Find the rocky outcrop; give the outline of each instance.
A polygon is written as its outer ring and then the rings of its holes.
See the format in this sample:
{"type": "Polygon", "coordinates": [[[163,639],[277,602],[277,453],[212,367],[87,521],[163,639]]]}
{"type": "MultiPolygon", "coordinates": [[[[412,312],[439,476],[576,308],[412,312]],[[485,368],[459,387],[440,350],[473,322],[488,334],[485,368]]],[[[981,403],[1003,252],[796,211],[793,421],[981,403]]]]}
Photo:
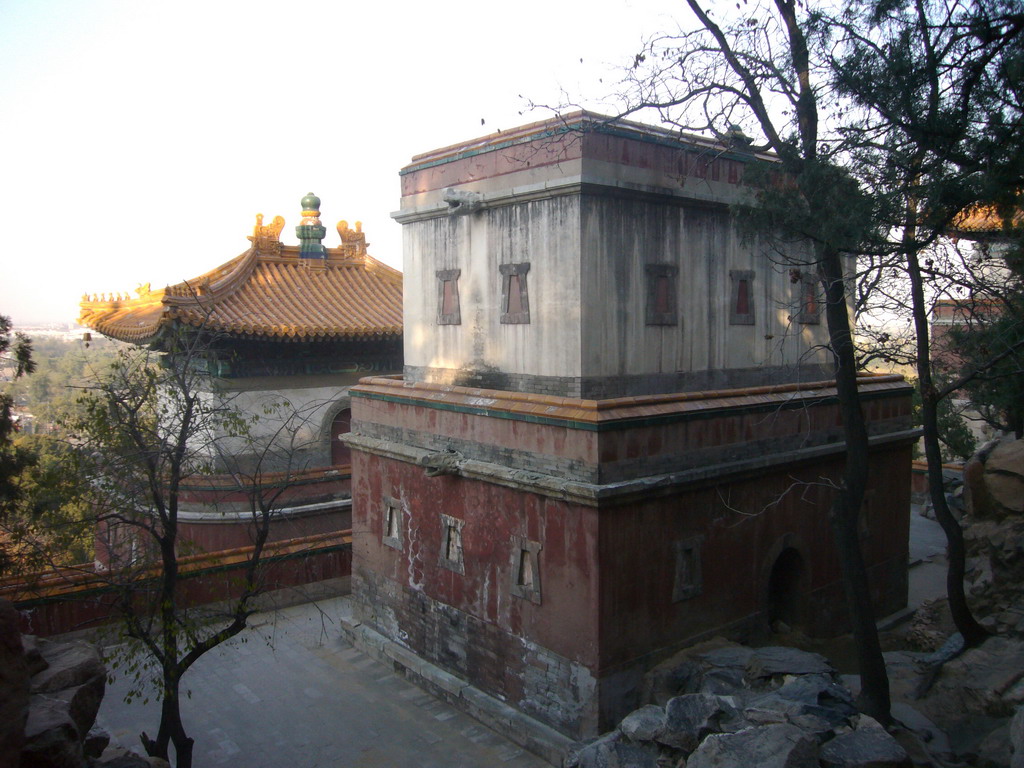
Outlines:
{"type": "Polygon", "coordinates": [[[1019,707],[1011,721],[1009,727],[1009,738],[1011,749],[1011,753],[1010,768],[1024,768],[1024,707],[1019,707]]]}
{"type": "Polygon", "coordinates": [[[912,724],[891,734],[870,718],[858,713],[851,692],[842,685],[832,665],[820,655],[785,647],[747,648],[720,639],[686,650],[648,674],[644,695],[652,702],[628,715],[617,729],[582,747],[567,759],[566,765],[581,768],[604,768],[608,766],[684,766],[688,768],[746,768],[750,766],[785,768],[907,768],[912,765],[938,765],[927,744],[926,729],[938,730],[919,713],[912,724]]]}
{"type": "Polygon", "coordinates": [[[18,613],[11,603],[0,600],[0,768],[100,768],[142,766],[146,768],[166,768],[167,762],[153,758],[145,758],[109,745],[110,735],[94,725],[105,689],[106,669],[96,648],[85,642],[56,642],[20,634],[18,613]]]}
{"type": "Polygon", "coordinates": [[[18,626],[18,614],[11,602],[0,600],[0,768],[17,768],[24,740],[25,727],[29,710],[30,671],[18,626]]]}
{"type": "Polygon", "coordinates": [[[85,762],[84,743],[94,724],[105,689],[106,669],[96,648],[85,642],[61,643],[34,639],[29,642],[39,653],[33,664],[38,671],[31,677],[31,696],[21,760],[22,768],[81,768],[85,762]]]}
{"type": "Polygon", "coordinates": [[[985,444],[965,467],[964,474],[968,511],[978,520],[1024,514],[1024,440],[1004,439],[985,444]]]}
{"type": "Polygon", "coordinates": [[[1020,597],[1024,592],[1024,440],[1005,439],[986,444],[965,467],[965,481],[967,488],[968,514],[963,518],[964,535],[968,560],[967,587],[972,608],[989,630],[998,634],[1024,638],[1024,606],[1020,597]]]}
{"type": "Polygon", "coordinates": [[[944,651],[929,654],[900,651],[885,654],[893,698],[904,701],[893,706],[893,715],[909,724],[915,718],[925,718],[914,726],[934,756],[982,768],[1003,768],[1010,763],[1013,733],[1012,718],[1024,702],[1024,642],[1008,637],[991,637],[979,646],[947,659],[939,667],[934,662],[944,651]],[[936,724],[931,729],[926,726],[928,722],[936,724]]]}

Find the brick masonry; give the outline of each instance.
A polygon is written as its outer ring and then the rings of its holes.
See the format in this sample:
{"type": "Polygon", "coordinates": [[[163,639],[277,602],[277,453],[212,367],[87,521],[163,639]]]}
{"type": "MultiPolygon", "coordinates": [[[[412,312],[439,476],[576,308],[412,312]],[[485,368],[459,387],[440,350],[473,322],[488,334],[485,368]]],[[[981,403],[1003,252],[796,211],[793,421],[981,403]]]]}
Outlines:
{"type": "MultiPolygon", "coordinates": [[[[458,459],[440,475],[395,453],[354,450],[354,594],[366,624],[424,658],[575,739],[599,734],[636,705],[642,672],[683,645],[720,631],[743,640],[765,626],[773,602],[767,586],[779,555],[790,549],[802,566],[796,576],[799,625],[811,634],[828,635],[846,630],[845,610],[827,511],[843,469],[842,452],[792,454],[804,458],[731,475],[712,459],[771,450],[773,439],[835,446],[838,415],[829,397],[801,391],[710,393],[704,398],[627,398],[615,404],[537,397],[520,401],[482,391],[365,384],[353,392],[354,432],[377,436],[381,445],[461,448],[478,464],[517,462],[539,478],[559,473],[597,478],[596,489],[611,489],[624,476],[640,490],[630,496],[575,502],[544,492],[461,476],[458,459]],[[537,542],[541,592],[538,603],[515,594],[514,545],[521,540],[537,542]],[[444,538],[442,515],[461,522],[462,573],[438,564],[444,538]],[[679,542],[699,542],[699,589],[679,589],[679,542]],[[706,474],[698,481],[667,484],[649,471],[688,461],[706,474]],[[402,506],[402,549],[384,543],[385,499],[402,506]],[[778,402],[800,400],[799,407],[780,408],[778,402]]],[[[870,461],[874,488],[866,501],[863,522],[864,545],[879,615],[895,612],[905,604],[910,462],[909,390],[904,383],[879,380],[864,404],[874,432],[893,436],[875,447],[870,461]]]]}
{"type": "Polygon", "coordinates": [[[575,732],[588,723],[596,723],[596,682],[586,667],[468,613],[433,599],[421,591],[397,584],[370,571],[360,570],[353,575],[353,592],[360,595],[358,619],[385,635],[416,651],[419,656],[456,674],[523,712],[564,732],[575,732]]]}

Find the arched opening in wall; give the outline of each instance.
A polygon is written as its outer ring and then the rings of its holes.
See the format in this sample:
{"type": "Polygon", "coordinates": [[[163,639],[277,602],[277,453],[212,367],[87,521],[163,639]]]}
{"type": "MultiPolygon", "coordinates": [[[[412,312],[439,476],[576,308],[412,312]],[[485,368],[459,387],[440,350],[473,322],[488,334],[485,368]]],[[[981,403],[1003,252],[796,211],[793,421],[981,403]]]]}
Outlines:
{"type": "Polygon", "coordinates": [[[351,452],[348,446],[339,438],[350,431],[351,425],[351,409],[345,408],[338,412],[332,421],[331,430],[331,465],[349,465],[351,461],[351,452]]]}
{"type": "Polygon", "coordinates": [[[777,557],[771,571],[768,588],[768,617],[769,625],[774,631],[778,627],[777,622],[781,622],[793,629],[800,627],[802,620],[800,613],[801,593],[800,586],[804,569],[803,559],[797,550],[788,546],[777,557]]]}

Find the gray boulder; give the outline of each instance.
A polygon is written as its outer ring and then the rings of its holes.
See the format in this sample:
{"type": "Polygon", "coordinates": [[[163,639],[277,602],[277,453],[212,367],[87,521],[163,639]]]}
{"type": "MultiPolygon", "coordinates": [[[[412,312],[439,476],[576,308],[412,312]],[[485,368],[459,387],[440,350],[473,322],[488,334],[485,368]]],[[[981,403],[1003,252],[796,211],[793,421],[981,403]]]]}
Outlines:
{"type": "Polygon", "coordinates": [[[659,743],[689,752],[693,751],[704,737],[711,733],[723,730],[722,722],[734,714],[734,710],[719,697],[711,694],[688,694],[671,699],[666,706],[663,732],[656,738],[659,743]]]}
{"type": "Polygon", "coordinates": [[[663,706],[674,696],[690,693],[704,692],[728,695],[743,688],[743,673],[754,650],[717,637],[703,643],[684,649],[657,666],[646,675],[641,697],[642,701],[663,706]]]}
{"type": "Polygon", "coordinates": [[[929,753],[943,760],[953,760],[952,752],[948,737],[938,726],[918,710],[903,702],[892,702],[891,713],[896,722],[914,734],[926,748],[929,753]]]}
{"type": "Polygon", "coordinates": [[[870,717],[862,715],[856,730],[841,734],[824,745],[821,750],[820,756],[822,768],[910,768],[910,761],[906,751],[900,745],[883,727],[870,717]]]}
{"type": "Polygon", "coordinates": [[[849,690],[835,682],[831,676],[822,674],[810,674],[796,677],[786,682],[774,693],[778,696],[810,705],[819,706],[833,709],[849,717],[857,713],[857,708],[852,695],[849,690]]]}
{"type": "Polygon", "coordinates": [[[1010,733],[1009,733],[1012,755],[1011,753],[1010,768],[1024,768],[1024,707],[1020,707],[1016,712],[1010,722],[1010,733]]]}
{"type": "Polygon", "coordinates": [[[663,708],[653,705],[647,705],[626,716],[619,725],[619,731],[631,741],[653,741],[663,733],[666,723],[666,713],[663,708]]]}
{"type": "Polygon", "coordinates": [[[616,730],[603,735],[570,753],[564,761],[565,768],[609,768],[609,761],[613,746],[621,739],[621,734],[616,730]]]}
{"type": "Polygon", "coordinates": [[[101,756],[91,763],[92,768],[169,768],[169,763],[159,758],[138,755],[138,754],[120,747],[111,746],[105,749],[101,756]]]}
{"type": "Polygon", "coordinates": [[[47,695],[66,701],[69,706],[69,711],[78,731],[83,737],[88,734],[95,722],[105,691],[106,679],[104,675],[95,677],[80,685],[57,691],[47,695]]]}
{"type": "Polygon", "coordinates": [[[110,735],[104,728],[94,725],[88,732],[83,742],[83,752],[87,758],[99,758],[109,745],[111,739],[110,735]]]}
{"type": "Polygon", "coordinates": [[[981,742],[978,749],[976,765],[997,768],[1010,765],[1012,753],[1009,730],[1009,720],[990,731],[981,742]]]}
{"type": "Polygon", "coordinates": [[[568,768],[658,768],[659,751],[654,745],[630,742],[621,738],[621,734],[616,731],[602,736],[568,757],[564,764],[568,768]]]}
{"type": "Polygon", "coordinates": [[[32,682],[33,693],[50,693],[86,684],[99,677],[105,678],[106,670],[97,649],[93,646],[83,642],[58,643],[41,639],[39,649],[48,666],[33,677],[32,682]]]}
{"type": "Polygon", "coordinates": [[[686,768],[788,768],[818,768],[818,744],[814,738],[793,725],[785,724],[776,724],[748,728],[731,734],[714,734],[707,737],[686,761],[686,768]]]}
{"type": "Polygon", "coordinates": [[[28,719],[25,728],[25,743],[21,753],[21,768],[81,768],[84,758],[80,735],[70,711],[70,704],[66,700],[38,694],[31,697],[28,719]]]}
{"type": "Polygon", "coordinates": [[[18,758],[24,742],[24,731],[28,715],[30,680],[29,664],[26,660],[18,626],[19,620],[18,612],[9,601],[0,600],[0,768],[13,768],[18,765],[18,758]]]}
{"type": "Polygon", "coordinates": [[[752,688],[762,688],[787,675],[835,675],[835,670],[825,657],[818,654],[782,646],[773,646],[755,649],[746,668],[745,679],[752,688]]]}
{"type": "Polygon", "coordinates": [[[105,768],[151,768],[151,763],[141,756],[133,754],[125,754],[100,762],[95,762],[94,766],[105,768]]]}
{"type": "MultiPolygon", "coordinates": [[[[44,640],[39,642],[39,650],[47,666],[33,677],[31,683],[33,694],[44,694],[47,699],[61,700],[67,703],[67,710],[74,723],[78,736],[83,740],[94,724],[105,691],[106,679],[106,669],[96,648],[86,643],[57,643],[44,640]]],[[[33,702],[39,700],[39,696],[33,696],[33,702]]]]}
{"type": "Polygon", "coordinates": [[[745,689],[745,673],[755,650],[742,646],[725,646],[700,655],[699,659],[701,674],[698,686],[692,692],[702,692],[720,695],[733,695],[745,689]]]}
{"type": "Polygon", "coordinates": [[[834,736],[838,729],[849,726],[849,718],[835,710],[797,700],[785,698],[774,692],[755,698],[742,712],[742,716],[747,723],[754,725],[765,725],[773,723],[790,723],[814,735],[819,743],[823,743],[834,736]]]}
{"type": "Polygon", "coordinates": [[[40,648],[39,639],[33,635],[22,635],[22,642],[25,652],[26,659],[28,662],[30,675],[33,676],[46,669],[49,663],[43,658],[40,648]]]}

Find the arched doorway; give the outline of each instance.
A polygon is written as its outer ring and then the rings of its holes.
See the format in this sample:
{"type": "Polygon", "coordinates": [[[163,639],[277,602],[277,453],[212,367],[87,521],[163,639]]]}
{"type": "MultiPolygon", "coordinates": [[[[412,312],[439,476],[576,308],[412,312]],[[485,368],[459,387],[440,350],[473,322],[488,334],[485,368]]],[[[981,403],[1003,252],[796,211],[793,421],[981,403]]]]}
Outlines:
{"type": "Polygon", "coordinates": [[[351,452],[348,446],[339,437],[349,432],[351,427],[351,408],[344,408],[337,413],[331,424],[331,465],[349,465],[351,461],[351,452]]]}
{"type": "Polygon", "coordinates": [[[804,570],[803,558],[795,548],[787,547],[780,552],[771,570],[768,587],[768,618],[769,626],[774,627],[776,622],[780,621],[792,628],[797,628],[802,624],[801,607],[801,583],[804,570]]]}

